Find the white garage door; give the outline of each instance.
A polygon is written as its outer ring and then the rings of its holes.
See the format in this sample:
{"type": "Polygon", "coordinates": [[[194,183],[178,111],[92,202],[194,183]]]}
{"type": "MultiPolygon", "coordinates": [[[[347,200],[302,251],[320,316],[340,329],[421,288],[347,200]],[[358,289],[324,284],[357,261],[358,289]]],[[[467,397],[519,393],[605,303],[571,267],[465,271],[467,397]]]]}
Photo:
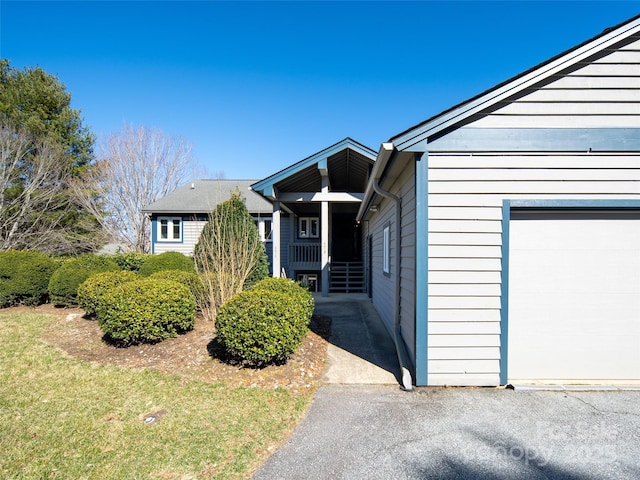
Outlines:
{"type": "Polygon", "coordinates": [[[568,383],[579,384],[618,383],[627,384],[640,382],[640,213],[636,211],[618,212],[553,211],[525,212],[513,211],[510,226],[508,341],[508,383],[568,383]]]}

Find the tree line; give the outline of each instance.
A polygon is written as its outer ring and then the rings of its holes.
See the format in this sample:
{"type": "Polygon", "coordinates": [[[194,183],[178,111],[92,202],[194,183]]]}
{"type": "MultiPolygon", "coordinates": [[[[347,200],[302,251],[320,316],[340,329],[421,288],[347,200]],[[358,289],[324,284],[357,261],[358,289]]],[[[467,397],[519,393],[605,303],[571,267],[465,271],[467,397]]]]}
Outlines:
{"type": "Polygon", "coordinates": [[[166,135],[161,130],[124,124],[121,130],[98,142],[96,136],[84,123],[80,110],[71,107],[71,95],[57,77],[38,67],[14,68],[7,59],[0,59],[0,250],[37,250],[52,255],[74,255],[94,251],[108,243],[114,242],[124,245],[126,250],[145,253],[149,251],[150,220],[142,214],[142,209],[193,178],[197,170],[191,144],[182,137],[166,135]]]}

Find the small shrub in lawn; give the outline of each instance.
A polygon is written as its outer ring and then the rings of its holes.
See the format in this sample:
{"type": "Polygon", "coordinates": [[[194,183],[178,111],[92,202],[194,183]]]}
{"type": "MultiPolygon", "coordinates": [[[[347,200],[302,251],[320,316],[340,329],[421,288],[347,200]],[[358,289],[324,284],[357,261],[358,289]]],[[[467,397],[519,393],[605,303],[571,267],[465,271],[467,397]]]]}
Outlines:
{"type": "Polygon", "coordinates": [[[139,270],[140,276],[147,277],[154,273],[166,270],[178,270],[190,272],[195,272],[195,266],[192,258],[177,252],[165,252],[158,255],[148,255],[139,270]]]}
{"type": "Polygon", "coordinates": [[[292,301],[292,295],[278,291],[259,289],[253,289],[238,293],[222,306],[216,317],[217,340],[230,356],[252,366],[262,366],[272,363],[283,363],[296,351],[308,329],[309,319],[301,302],[292,301]]]}
{"type": "Polygon", "coordinates": [[[143,343],[155,343],[192,329],[195,323],[196,307],[194,296],[187,286],[170,280],[154,279],[145,278],[120,285],[105,292],[97,310],[97,319],[107,338],[118,344],[125,346],[143,343]]]}
{"type": "Polygon", "coordinates": [[[314,300],[310,291],[291,279],[285,278],[277,278],[269,277],[257,282],[252,288],[256,290],[260,289],[265,290],[276,291],[288,294],[292,296],[296,302],[298,302],[303,306],[308,317],[310,319],[314,310],[314,300]]]}
{"type": "Polygon", "coordinates": [[[150,255],[136,252],[127,252],[125,253],[120,253],[112,255],[111,258],[117,263],[121,270],[127,271],[138,272],[145,261],[150,255]]]}
{"type": "Polygon", "coordinates": [[[39,305],[46,302],[48,294],[48,285],[51,277],[59,264],[43,253],[32,251],[17,251],[13,250],[0,253],[0,308],[21,304],[32,306],[39,305]]]}
{"type": "Polygon", "coordinates": [[[188,286],[197,301],[203,294],[204,286],[200,277],[194,272],[190,272],[178,270],[166,270],[157,272],[149,276],[150,279],[158,279],[171,280],[188,286]]]}
{"type": "Polygon", "coordinates": [[[51,302],[57,305],[68,306],[77,306],[77,292],[80,285],[92,275],[102,272],[119,270],[118,265],[114,261],[107,257],[93,254],[85,254],[66,262],[53,273],[49,282],[49,294],[51,302]]]}
{"type": "Polygon", "coordinates": [[[95,316],[99,305],[103,302],[103,296],[109,290],[124,283],[136,280],[138,277],[133,271],[108,271],[95,274],[91,276],[80,285],[77,292],[78,305],[84,309],[87,316],[95,316]]]}

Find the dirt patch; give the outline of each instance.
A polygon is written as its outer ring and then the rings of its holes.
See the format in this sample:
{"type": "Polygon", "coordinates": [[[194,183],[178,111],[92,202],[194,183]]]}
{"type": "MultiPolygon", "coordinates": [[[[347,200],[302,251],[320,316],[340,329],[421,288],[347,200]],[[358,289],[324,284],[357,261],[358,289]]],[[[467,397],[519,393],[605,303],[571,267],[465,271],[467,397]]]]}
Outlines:
{"type": "Polygon", "coordinates": [[[228,364],[215,357],[213,324],[198,316],[193,330],[174,338],[152,345],[142,345],[119,348],[105,342],[97,321],[83,317],[84,312],[80,309],[57,308],[51,305],[43,305],[35,308],[18,307],[4,311],[26,311],[53,315],[57,318],[49,324],[42,336],[44,341],[60,349],[72,357],[86,361],[131,368],[149,368],[160,372],[208,382],[224,381],[229,387],[250,386],[265,388],[286,388],[294,393],[307,391],[317,386],[324,372],[327,358],[327,340],[330,334],[330,317],[316,317],[312,319],[311,329],[297,352],[283,365],[274,365],[259,369],[247,368],[228,364]]]}

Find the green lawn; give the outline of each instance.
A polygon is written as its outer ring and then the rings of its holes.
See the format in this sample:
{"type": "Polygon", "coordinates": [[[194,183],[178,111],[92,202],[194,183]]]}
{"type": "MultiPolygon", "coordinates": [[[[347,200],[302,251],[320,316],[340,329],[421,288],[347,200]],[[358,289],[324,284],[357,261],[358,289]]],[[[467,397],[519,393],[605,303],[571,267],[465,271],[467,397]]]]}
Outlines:
{"type": "Polygon", "coordinates": [[[229,389],[224,383],[212,384],[165,375],[145,370],[132,370],[88,363],[68,357],[39,339],[42,329],[54,319],[45,315],[0,313],[0,479],[60,478],[65,479],[138,479],[247,478],[300,419],[311,399],[311,394],[296,397],[283,390],[266,390],[254,388],[229,389]],[[160,411],[167,412],[154,422],[145,423],[145,416],[160,411]]]}

